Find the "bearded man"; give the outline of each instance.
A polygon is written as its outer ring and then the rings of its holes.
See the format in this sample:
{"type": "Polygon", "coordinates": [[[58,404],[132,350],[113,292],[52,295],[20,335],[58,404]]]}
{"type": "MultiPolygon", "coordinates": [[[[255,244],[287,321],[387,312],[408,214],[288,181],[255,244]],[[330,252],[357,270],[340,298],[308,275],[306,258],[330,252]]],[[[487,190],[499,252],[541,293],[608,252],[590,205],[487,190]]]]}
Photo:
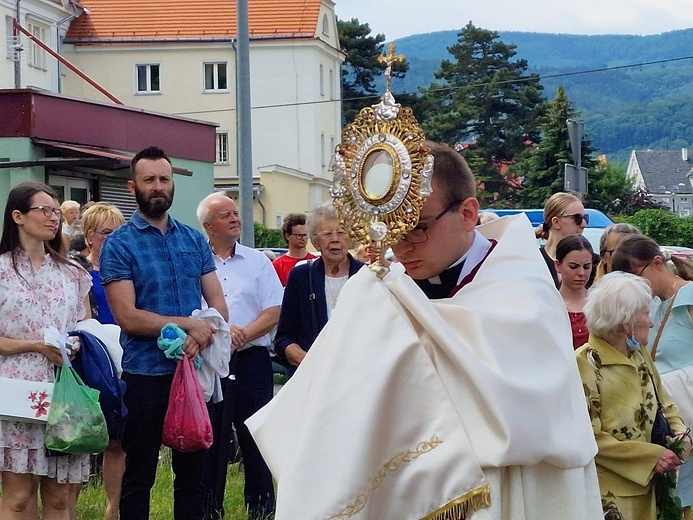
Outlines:
{"type": "MultiPolygon", "coordinates": [[[[109,235],[102,248],[100,259],[100,274],[111,309],[121,329],[123,379],[127,385],[124,398],[128,411],[122,442],[126,457],[126,467],[123,479],[120,504],[121,518],[131,520],[147,520],[149,516],[150,492],[155,480],[163,427],[176,361],[167,358],[157,345],[157,339],[163,326],[168,323],[175,323],[188,334],[182,348],[192,360],[211,343],[214,330],[207,322],[189,317],[193,310],[200,308],[202,297],[227,320],[228,311],[210,248],[200,232],[175,220],[167,213],[173,201],[174,189],[171,161],[160,148],[150,147],[138,153],[131,162],[131,178],[128,185],[138,204],[138,209],[127,223],[109,235]]],[[[172,451],[172,465],[175,475],[173,512],[175,520],[194,520],[203,518],[204,489],[201,483],[207,450],[187,453],[172,451]]]]}

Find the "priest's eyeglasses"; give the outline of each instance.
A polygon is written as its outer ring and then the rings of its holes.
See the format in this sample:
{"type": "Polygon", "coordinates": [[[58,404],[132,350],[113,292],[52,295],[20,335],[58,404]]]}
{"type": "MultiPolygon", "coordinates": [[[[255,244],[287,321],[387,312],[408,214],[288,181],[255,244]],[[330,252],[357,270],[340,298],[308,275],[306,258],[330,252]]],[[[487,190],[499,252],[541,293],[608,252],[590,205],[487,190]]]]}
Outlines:
{"type": "Polygon", "coordinates": [[[454,200],[445,207],[442,212],[437,215],[430,224],[419,224],[406,235],[403,240],[411,244],[418,244],[426,242],[428,239],[427,231],[440,219],[445,215],[450,212],[457,209],[462,202],[461,200],[454,200]]]}

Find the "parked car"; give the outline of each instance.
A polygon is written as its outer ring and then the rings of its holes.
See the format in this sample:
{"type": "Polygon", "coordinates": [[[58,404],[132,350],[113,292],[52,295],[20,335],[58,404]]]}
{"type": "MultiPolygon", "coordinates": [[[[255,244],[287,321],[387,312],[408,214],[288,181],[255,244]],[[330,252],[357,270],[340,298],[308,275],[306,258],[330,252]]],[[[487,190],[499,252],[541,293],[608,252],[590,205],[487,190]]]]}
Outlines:
{"type": "MultiPolygon", "coordinates": [[[[589,222],[586,228],[584,229],[583,234],[590,242],[595,252],[599,253],[599,240],[605,229],[614,223],[607,215],[600,211],[595,209],[585,209],[585,213],[589,216],[589,222]]],[[[490,208],[482,211],[490,211],[496,214],[500,217],[522,213],[526,215],[534,228],[543,223],[543,209],[521,209],[517,208],[509,209],[498,209],[490,208]]]]}

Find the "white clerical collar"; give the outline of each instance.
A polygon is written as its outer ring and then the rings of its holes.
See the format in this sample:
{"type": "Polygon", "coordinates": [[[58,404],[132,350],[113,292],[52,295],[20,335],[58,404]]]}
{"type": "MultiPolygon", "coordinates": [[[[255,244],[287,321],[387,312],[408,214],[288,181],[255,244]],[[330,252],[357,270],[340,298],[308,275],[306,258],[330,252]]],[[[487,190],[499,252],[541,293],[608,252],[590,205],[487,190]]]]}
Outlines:
{"type": "MultiPolygon", "coordinates": [[[[486,256],[491,246],[491,242],[482,235],[475,229],[473,242],[471,246],[462,257],[448,267],[448,269],[456,266],[464,262],[459,276],[457,282],[458,283],[478,265],[486,256]]],[[[441,282],[439,275],[428,279],[429,283],[440,286],[441,282]]]]}

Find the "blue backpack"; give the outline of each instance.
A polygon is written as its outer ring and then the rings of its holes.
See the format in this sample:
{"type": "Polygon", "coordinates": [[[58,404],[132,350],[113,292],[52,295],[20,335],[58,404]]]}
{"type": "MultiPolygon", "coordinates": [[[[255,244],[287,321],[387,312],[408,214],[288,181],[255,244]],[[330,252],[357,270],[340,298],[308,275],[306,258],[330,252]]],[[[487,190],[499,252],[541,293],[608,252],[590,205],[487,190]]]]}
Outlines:
{"type": "Polygon", "coordinates": [[[123,401],[126,383],[118,378],[116,368],[103,342],[93,334],[82,331],[74,331],[67,334],[71,336],[80,337],[81,347],[72,362],[72,366],[86,385],[99,391],[99,402],[106,421],[110,438],[121,438],[125,417],[128,413],[123,401]]]}

